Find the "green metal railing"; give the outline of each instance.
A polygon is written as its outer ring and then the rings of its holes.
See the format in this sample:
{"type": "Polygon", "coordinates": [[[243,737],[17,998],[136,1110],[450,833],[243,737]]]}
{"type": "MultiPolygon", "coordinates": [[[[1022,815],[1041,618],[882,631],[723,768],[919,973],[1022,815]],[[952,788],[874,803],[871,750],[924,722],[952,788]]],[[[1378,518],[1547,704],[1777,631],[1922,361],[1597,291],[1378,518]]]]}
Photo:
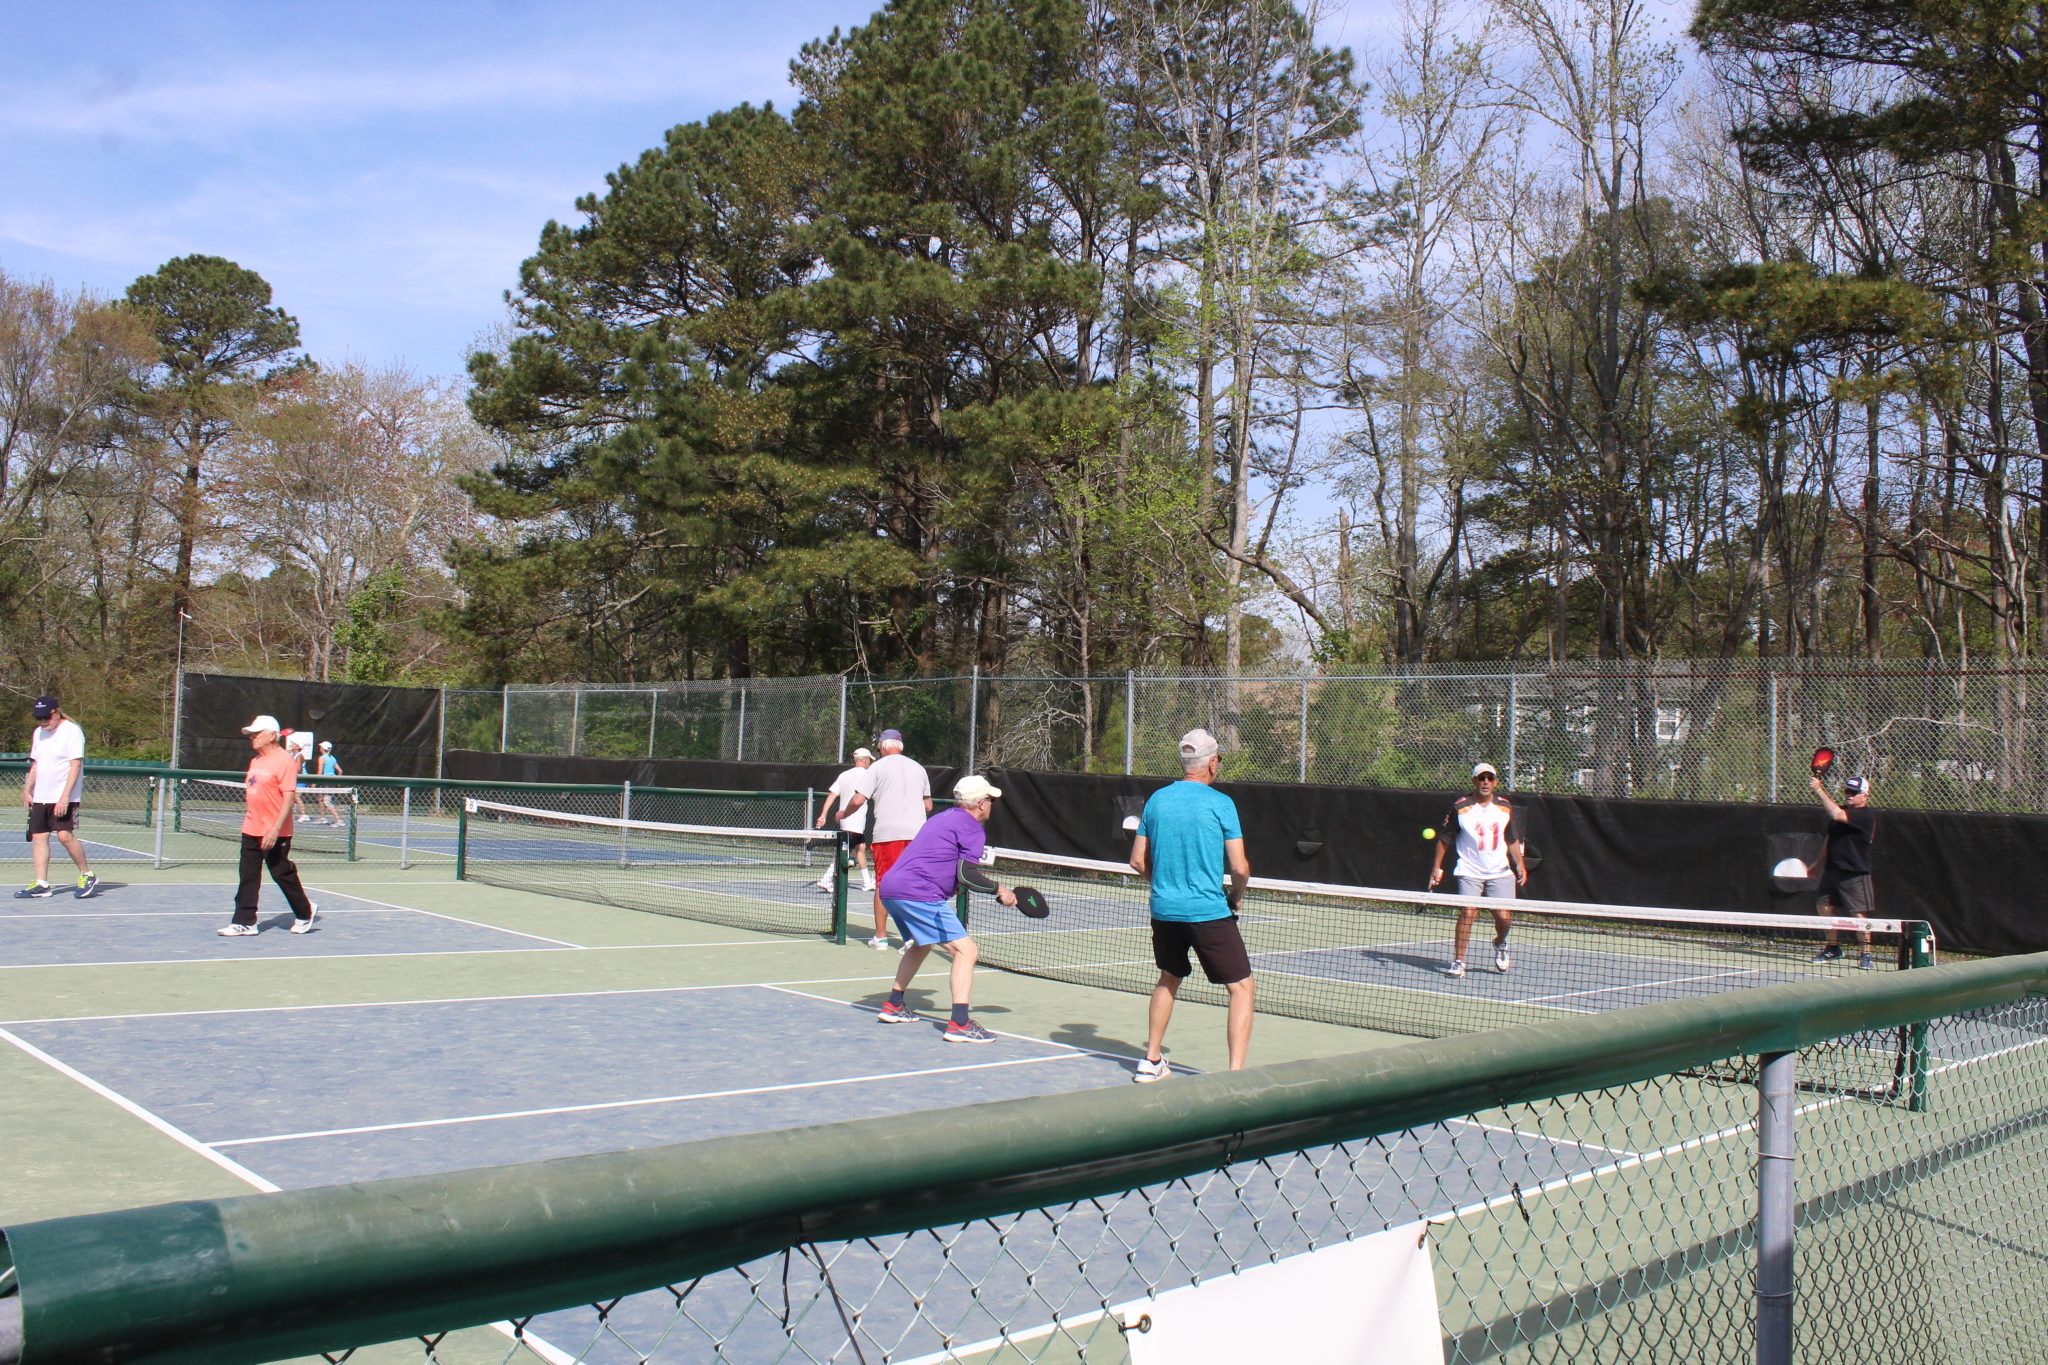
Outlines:
{"type": "Polygon", "coordinates": [[[1806,1359],[1914,1359],[1931,1331],[1960,1333],[1954,1358],[2037,1358],[2048,1266],[2038,1216],[2048,1115],[2048,954],[1742,992],[1348,1056],[1215,1075],[499,1168],[50,1220],[5,1230],[19,1285],[10,1303],[21,1327],[20,1365],[82,1360],[257,1361],[419,1336],[430,1360],[449,1329],[511,1321],[515,1355],[543,1314],[592,1304],[590,1351],[625,1336],[629,1296],[658,1290],[669,1359],[877,1359],[914,1353],[933,1340],[952,1356],[1122,1358],[1117,1293],[1156,1293],[1419,1217],[1436,1249],[1447,1357],[1475,1361],[1544,1344],[1560,1358],[1774,1359],[1745,1306],[1754,1298],[1755,1088],[1711,1079],[1731,1057],[1797,1067],[1805,1084],[1797,1207],[1763,1211],[1815,1247],[1798,1287],[1806,1359]],[[1935,1034],[1926,1111],[1825,1093],[1857,1040],[1931,1021],[1935,1034]],[[1142,1246],[1110,1241],[1069,1276],[1066,1255],[1126,1211],[1142,1246]],[[1999,1267],[1942,1278],[1965,1248],[1999,1267]],[[1909,1251],[1927,1276],[1901,1280],[1897,1261],[1909,1251]],[[947,1273],[972,1288],[946,1307],[947,1273]],[[909,1319],[881,1328],[897,1299],[909,1319]]]}

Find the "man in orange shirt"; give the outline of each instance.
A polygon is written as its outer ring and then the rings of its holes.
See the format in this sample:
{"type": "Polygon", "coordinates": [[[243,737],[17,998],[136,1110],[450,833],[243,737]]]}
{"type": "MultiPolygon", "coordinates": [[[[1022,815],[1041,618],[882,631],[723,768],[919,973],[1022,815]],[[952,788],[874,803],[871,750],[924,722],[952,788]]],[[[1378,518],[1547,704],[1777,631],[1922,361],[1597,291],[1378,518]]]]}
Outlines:
{"type": "Polygon", "coordinates": [[[256,920],[263,866],[268,866],[273,881],[284,894],[296,917],[291,932],[301,934],[311,931],[318,909],[304,891],[296,868],[289,858],[298,758],[279,744],[279,721],[268,715],[259,715],[244,729],[255,752],[245,779],[245,817],[241,827],[239,878],[233,922],[216,931],[221,937],[252,936],[259,932],[256,920]]]}

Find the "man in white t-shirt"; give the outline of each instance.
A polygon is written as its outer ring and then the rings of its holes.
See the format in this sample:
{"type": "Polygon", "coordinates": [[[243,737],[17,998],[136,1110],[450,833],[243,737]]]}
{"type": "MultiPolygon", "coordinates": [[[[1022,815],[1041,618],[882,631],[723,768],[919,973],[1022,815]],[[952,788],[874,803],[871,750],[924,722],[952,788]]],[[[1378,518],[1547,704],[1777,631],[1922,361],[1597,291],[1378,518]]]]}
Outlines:
{"type": "Polygon", "coordinates": [[[28,838],[32,845],[34,880],[16,893],[17,898],[44,898],[55,893],[48,879],[50,837],[54,834],[78,868],[73,894],[80,899],[94,895],[98,879],[90,870],[86,853],[75,835],[85,747],[81,728],[64,714],[56,696],[38,696],[32,708],[36,726],[32,734],[30,766],[24,782],[23,799],[28,812],[28,838]]]}
{"type": "MultiPolygon", "coordinates": [[[[1483,761],[1472,768],[1473,792],[1459,798],[1442,820],[1428,884],[1433,891],[1442,878],[1446,839],[1455,826],[1457,858],[1453,873],[1459,881],[1459,895],[1477,898],[1497,898],[1505,902],[1493,912],[1495,931],[1495,971],[1505,974],[1512,966],[1507,944],[1516,889],[1528,881],[1522,832],[1507,799],[1498,795],[1498,774],[1492,764],[1483,761]]],[[[1453,959],[1443,972],[1450,977],[1462,977],[1472,928],[1478,914],[1476,905],[1462,907],[1454,936],[1453,959]]]]}
{"type": "MultiPolygon", "coordinates": [[[[896,729],[886,729],[878,737],[879,758],[867,772],[872,788],[868,801],[873,813],[869,824],[869,840],[873,853],[873,870],[877,886],[924,824],[932,806],[929,776],[923,766],[903,753],[903,736],[896,729]]],[[[888,913],[877,891],[874,900],[874,934],[868,945],[880,951],[888,950],[888,913]]]]}
{"type": "MultiPolygon", "coordinates": [[[[854,751],[854,765],[840,773],[829,789],[828,797],[814,825],[821,830],[837,808],[838,828],[844,835],[861,874],[863,890],[875,890],[875,879],[869,867],[867,852],[867,805],[873,789],[870,768],[874,758],[873,752],[863,746],[854,751]]],[[[833,872],[829,868],[816,884],[821,890],[833,890],[833,872]]]]}

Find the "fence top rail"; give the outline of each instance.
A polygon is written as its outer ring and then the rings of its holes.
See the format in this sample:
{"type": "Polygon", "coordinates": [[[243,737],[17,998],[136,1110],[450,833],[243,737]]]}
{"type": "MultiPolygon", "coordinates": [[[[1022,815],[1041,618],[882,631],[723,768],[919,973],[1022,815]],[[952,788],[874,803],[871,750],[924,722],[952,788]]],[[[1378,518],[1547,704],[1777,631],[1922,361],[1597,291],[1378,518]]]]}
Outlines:
{"type": "MultiPolygon", "coordinates": [[[[344,773],[335,779],[319,779],[321,785],[388,790],[411,788],[416,790],[462,792],[483,788],[514,791],[525,794],[619,794],[625,783],[533,783],[494,779],[368,776],[344,773]]],[[[177,780],[242,780],[245,774],[237,770],[213,770],[182,768],[124,760],[86,759],[84,775],[154,778],[177,780]]],[[[680,788],[635,784],[631,787],[636,796],[741,797],[751,799],[802,799],[815,793],[802,790],[745,790],[702,788],[680,788]]],[[[22,771],[27,767],[27,758],[0,755],[0,771],[22,771]]],[[[309,785],[316,780],[309,772],[302,779],[309,785]]]]}
{"type": "Polygon", "coordinates": [[[802,1243],[874,1237],[1108,1195],[1258,1157],[1416,1127],[1498,1106],[1626,1084],[1734,1056],[1785,1052],[1828,1039],[2048,994],[2048,954],[1952,965],[1881,978],[1792,984],[1365,1053],[1194,1078],[1171,1086],[1098,1090],[488,1169],[71,1217],[6,1229],[19,1287],[24,1364],[79,1359],[258,1361],[528,1315],[676,1283],[802,1243]],[[924,1161],[875,1164],[871,1153],[914,1140],[924,1161]]]}

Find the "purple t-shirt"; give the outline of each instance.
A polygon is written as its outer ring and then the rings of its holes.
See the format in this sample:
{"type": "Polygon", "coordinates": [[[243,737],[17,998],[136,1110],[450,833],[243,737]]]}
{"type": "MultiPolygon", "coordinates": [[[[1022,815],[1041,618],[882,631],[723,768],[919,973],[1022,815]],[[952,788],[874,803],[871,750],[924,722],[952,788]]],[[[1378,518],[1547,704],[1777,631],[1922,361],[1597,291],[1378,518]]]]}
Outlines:
{"type": "Polygon", "coordinates": [[[883,899],[929,902],[952,900],[957,890],[959,860],[979,863],[986,848],[986,829],[969,811],[956,807],[940,812],[925,823],[877,887],[883,899]]]}

